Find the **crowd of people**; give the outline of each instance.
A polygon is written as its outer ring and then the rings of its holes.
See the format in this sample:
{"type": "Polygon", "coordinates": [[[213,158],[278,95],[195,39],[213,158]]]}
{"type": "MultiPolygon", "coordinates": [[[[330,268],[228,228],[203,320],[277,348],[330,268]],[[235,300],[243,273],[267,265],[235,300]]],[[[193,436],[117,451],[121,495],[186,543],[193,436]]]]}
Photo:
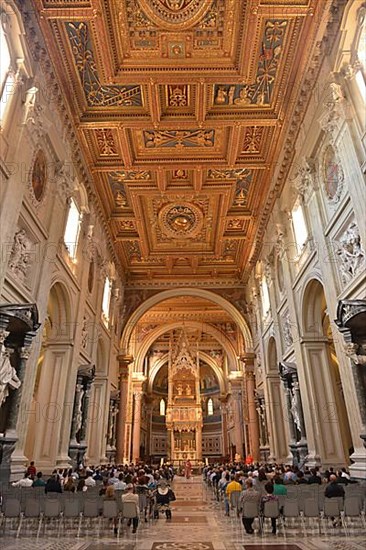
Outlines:
{"type": "MultiPolygon", "coordinates": [[[[358,482],[352,479],[346,468],[335,470],[331,467],[322,472],[320,467],[308,468],[301,469],[295,466],[285,465],[279,465],[231,463],[224,465],[208,465],[203,468],[203,479],[212,486],[218,500],[223,497],[225,506],[225,515],[230,516],[231,493],[241,493],[237,509],[242,512],[246,502],[256,503],[259,511],[263,513],[266,501],[278,501],[280,495],[287,496],[287,485],[309,485],[316,484],[325,486],[324,490],[325,498],[345,497],[344,485],[358,482]]],[[[254,534],[253,523],[254,519],[243,515],[242,519],[245,530],[248,534],[254,534]]],[[[272,518],[272,533],[276,535],[277,529],[276,518],[272,518]]],[[[338,519],[332,518],[334,527],[338,525],[338,519]]]]}
{"type": "MultiPolygon", "coordinates": [[[[217,499],[224,500],[226,516],[230,516],[231,494],[240,492],[238,510],[243,510],[246,502],[257,502],[258,508],[262,513],[266,502],[276,500],[282,495],[286,496],[288,485],[324,485],[325,497],[345,497],[344,485],[358,482],[352,479],[346,468],[335,470],[331,467],[323,471],[318,467],[301,469],[295,466],[244,463],[238,462],[223,464],[207,465],[202,467],[203,478],[213,489],[217,499]]],[[[123,502],[134,502],[136,506],[136,518],[132,518],[133,532],[137,529],[140,512],[139,507],[139,495],[143,493],[159,495],[163,506],[175,497],[169,486],[177,471],[169,464],[154,466],[143,463],[120,465],[111,464],[63,469],[55,469],[49,479],[44,479],[42,472],[37,472],[35,464],[31,462],[25,471],[24,478],[12,483],[13,487],[44,487],[44,493],[85,492],[93,488],[105,499],[115,499],[118,490],[123,502]]],[[[253,526],[254,518],[242,517],[245,530],[249,534],[254,533],[253,526]]],[[[181,472],[188,480],[192,474],[192,464],[188,460],[181,472]]],[[[276,519],[272,519],[272,531],[275,535],[277,528],[276,519]]],[[[169,510],[166,517],[170,520],[171,514],[169,510]]]]}
{"type": "MultiPolygon", "coordinates": [[[[116,499],[120,493],[123,503],[134,503],[136,507],[136,516],[127,523],[133,526],[133,534],[137,529],[140,515],[139,502],[139,495],[144,494],[151,496],[155,494],[155,502],[168,506],[170,501],[175,499],[174,493],[169,486],[174,477],[175,471],[169,463],[157,468],[143,463],[137,464],[119,465],[109,464],[97,466],[85,466],[81,465],[77,468],[55,469],[46,481],[42,472],[38,472],[33,460],[26,470],[23,478],[12,483],[12,487],[44,487],[45,494],[51,493],[76,492],[85,492],[95,487],[98,495],[106,499],[116,499]]],[[[171,510],[167,507],[167,519],[171,518],[171,510]]],[[[146,511],[145,509],[145,520],[147,521],[146,511]]]]}

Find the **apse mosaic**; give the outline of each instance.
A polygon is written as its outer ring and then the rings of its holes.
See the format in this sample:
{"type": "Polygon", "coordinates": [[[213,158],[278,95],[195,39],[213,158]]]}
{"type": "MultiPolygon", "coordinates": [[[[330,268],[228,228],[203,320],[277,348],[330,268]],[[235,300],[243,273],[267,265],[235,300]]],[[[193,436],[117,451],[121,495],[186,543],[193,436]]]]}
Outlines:
{"type": "Polygon", "coordinates": [[[84,91],[88,106],[93,107],[123,107],[142,106],[142,94],[140,85],[133,84],[124,86],[116,85],[106,85],[101,83],[98,73],[94,54],[92,42],[88,26],[85,22],[66,22],[66,28],[74,59],[84,91]]]}
{"type": "Polygon", "coordinates": [[[280,59],[282,54],[283,46],[286,30],[288,23],[286,20],[267,20],[265,26],[255,81],[242,84],[218,84],[214,86],[214,106],[223,106],[246,107],[254,105],[259,106],[269,106],[271,102],[280,59]]]}

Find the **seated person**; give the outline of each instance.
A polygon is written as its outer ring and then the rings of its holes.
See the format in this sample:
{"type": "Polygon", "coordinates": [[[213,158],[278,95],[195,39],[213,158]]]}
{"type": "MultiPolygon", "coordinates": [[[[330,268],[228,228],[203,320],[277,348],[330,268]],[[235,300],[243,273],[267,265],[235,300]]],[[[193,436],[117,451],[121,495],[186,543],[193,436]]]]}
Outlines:
{"type": "Polygon", "coordinates": [[[252,525],[255,517],[244,517],[245,509],[245,502],[253,502],[257,504],[259,509],[260,493],[254,489],[252,479],[248,478],[245,482],[245,490],[241,493],[239,505],[243,512],[242,520],[246,533],[253,534],[254,532],[252,525]]]}
{"type": "MultiPolygon", "coordinates": [[[[266,493],[261,499],[261,513],[264,513],[264,505],[266,502],[273,501],[278,501],[278,497],[274,494],[274,488],[273,483],[269,482],[264,486],[266,493]]],[[[271,518],[272,528],[272,534],[276,534],[276,518],[271,518]]]]}

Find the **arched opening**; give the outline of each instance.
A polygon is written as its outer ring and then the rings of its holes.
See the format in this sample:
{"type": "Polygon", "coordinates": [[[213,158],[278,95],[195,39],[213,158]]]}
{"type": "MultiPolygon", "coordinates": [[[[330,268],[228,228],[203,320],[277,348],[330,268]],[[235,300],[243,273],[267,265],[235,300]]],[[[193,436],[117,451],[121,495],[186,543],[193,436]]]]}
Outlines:
{"type": "Polygon", "coordinates": [[[289,454],[287,430],[283,390],[279,374],[279,360],[277,350],[277,346],[275,338],[271,336],[268,342],[264,393],[265,403],[265,408],[267,416],[268,435],[270,448],[270,460],[278,462],[286,462],[289,454]]]}
{"type": "Polygon", "coordinates": [[[147,299],[132,312],[126,323],[121,336],[121,345],[120,343],[121,354],[128,355],[131,351],[131,337],[136,326],[141,317],[153,307],[171,298],[180,297],[184,299],[186,297],[194,297],[205,300],[214,304],[228,314],[230,321],[236,323],[242,336],[243,342],[243,348],[250,353],[253,347],[252,336],[248,325],[245,319],[238,309],[227,300],[221,296],[210,291],[193,288],[178,288],[161,292],[147,299]]]}
{"type": "Polygon", "coordinates": [[[349,456],[353,452],[351,435],[344,397],[337,355],[335,350],[333,333],[323,285],[319,280],[313,279],[307,284],[303,298],[303,316],[302,323],[303,327],[302,344],[306,358],[305,367],[305,377],[310,404],[315,413],[309,420],[309,424],[318,421],[321,437],[316,437],[317,451],[323,463],[343,464],[349,461],[349,456]]]}
{"type": "Polygon", "coordinates": [[[25,447],[27,456],[36,461],[40,468],[47,470],[55,465],[62,448],[67,454],[68,438],[61,436],[63,422],[71,422],[71,415],[70,406],[65,407],[65,401],[67,390],[67,381],[70,374],[70,359],[72,348],[71,304],[66,285],[57,281],[52,287],[49,294],[46,317],[43,326],[42,342],[36,371],[32,402],[29,418],[29,425],[25,447]]]}

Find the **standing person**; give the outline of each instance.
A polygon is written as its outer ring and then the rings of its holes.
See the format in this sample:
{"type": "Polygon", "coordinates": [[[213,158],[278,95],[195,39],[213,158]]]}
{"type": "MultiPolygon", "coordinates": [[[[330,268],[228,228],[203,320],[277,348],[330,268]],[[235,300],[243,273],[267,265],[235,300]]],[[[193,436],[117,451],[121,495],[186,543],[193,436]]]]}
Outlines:
{"type": "Polygon", "coordinates": [[[27,469],[27,475],[33,477],[31,478],[35,478],[37,470],[36,469],[35,464],[34,466],[34,461],[31,461],[30,464],[27,469]]]}
{"type": "Polygon", "coordinates": [[[190,459],[188,459],[185,464],[185,475],[186,479],[190,479],[191,478],[192,466],[190,459]]]}

